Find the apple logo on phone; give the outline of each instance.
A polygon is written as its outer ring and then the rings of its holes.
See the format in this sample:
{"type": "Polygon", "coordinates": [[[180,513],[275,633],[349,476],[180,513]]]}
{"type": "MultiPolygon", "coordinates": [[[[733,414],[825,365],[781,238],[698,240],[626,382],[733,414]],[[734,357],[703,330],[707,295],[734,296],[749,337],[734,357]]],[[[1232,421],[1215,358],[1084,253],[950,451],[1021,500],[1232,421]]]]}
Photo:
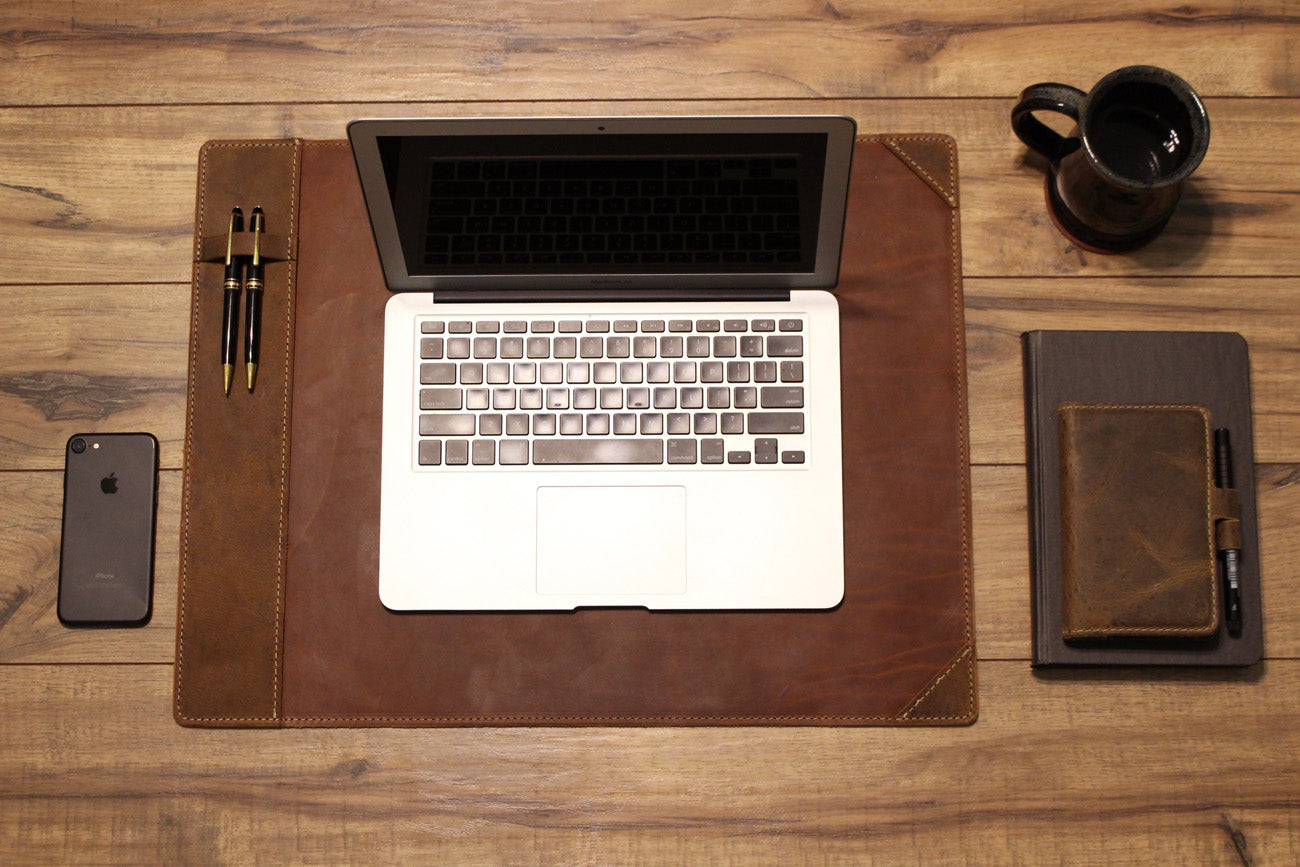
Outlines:
{"type": "Polygon", "coordinates": [[[117,485],[118,481],[114,472],[101,480],[100,487],[104,494],[113,494],[117,493],[117,485]]]}

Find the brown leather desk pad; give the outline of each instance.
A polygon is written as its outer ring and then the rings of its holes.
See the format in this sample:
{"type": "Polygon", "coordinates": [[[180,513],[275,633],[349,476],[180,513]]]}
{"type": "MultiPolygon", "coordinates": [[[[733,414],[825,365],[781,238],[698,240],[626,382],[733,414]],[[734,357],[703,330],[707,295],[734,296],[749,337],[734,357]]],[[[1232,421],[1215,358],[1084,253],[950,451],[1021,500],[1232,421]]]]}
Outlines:
{"type": "Polygon", "coordinates": [[[971,584],[971,531],[956,156],[953,140],[936,134],[860,138],[855,149],[840,285],[847,593],[837,609],[811,612],[660,612],[611,608],[558,613],[392,613],[376,597],[384,284],[349,148],[344,141],[209,142],[200,154],[181,553],[174,717],[192,726],[703,725],[947,725],[972,723],[977,711],[971,584]],[[269,231],[261,361],[256,391],[221,394],[219,344],[227,218],[233,205],[265,208],[269,231]]]}

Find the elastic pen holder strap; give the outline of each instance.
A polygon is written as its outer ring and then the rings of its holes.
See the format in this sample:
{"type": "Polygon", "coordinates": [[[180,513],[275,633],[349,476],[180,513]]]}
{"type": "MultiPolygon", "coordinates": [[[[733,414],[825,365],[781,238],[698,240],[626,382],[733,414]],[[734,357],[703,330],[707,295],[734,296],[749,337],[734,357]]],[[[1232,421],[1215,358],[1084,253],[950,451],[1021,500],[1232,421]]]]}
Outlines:
{"type": "Polygon", "coordinates": [[[1217,550],[1238,549],[1242,547],[1243,536],[1240,515],[1240,505],[1238,492],[1234,489],[1214,488],[1211,497],[1212,518],[1215,522],[1215,542],[1217,550]]]}

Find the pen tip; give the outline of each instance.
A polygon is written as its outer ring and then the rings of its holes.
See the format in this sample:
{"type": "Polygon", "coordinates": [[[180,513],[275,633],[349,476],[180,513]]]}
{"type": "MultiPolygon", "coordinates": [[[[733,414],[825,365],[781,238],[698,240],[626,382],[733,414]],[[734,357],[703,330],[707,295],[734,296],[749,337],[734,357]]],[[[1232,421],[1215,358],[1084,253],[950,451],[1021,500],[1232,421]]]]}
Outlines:
{"type": "Polygon", "coordinates": [[[251,362],[247,364],[247,386],[250,393],[254,390],[254,386],[256,378],[257,364],[251,362]]]}
{"type": "Polygon", "coordinates": [[[233,379],[234,366],[230,364],[223,364],[224,386],[224,392],[227,397],[229,395],[233,379]]]}

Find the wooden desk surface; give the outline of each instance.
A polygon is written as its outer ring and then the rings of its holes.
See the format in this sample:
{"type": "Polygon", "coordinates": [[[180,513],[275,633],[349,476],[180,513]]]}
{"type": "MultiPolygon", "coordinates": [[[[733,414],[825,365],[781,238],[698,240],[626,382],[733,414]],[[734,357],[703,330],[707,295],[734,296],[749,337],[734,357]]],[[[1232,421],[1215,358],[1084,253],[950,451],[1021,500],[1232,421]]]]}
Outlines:
{"type": "Polygon", "coordinates": [[[1291,0],[1176,7],[1146,2],[757,2],[709,7],[682,0],[596,3],[476,0],[222,4],[88,1],[6,4],[0,54],[0,719],[0,862],[33,862],[810,863],[914,862],[1297,863],[1300,849],[1300,340],[1300,19],[1291,0]],[[207,138],[342,137],[346,120],[363,115],[832,112],[854,115],[863,131],[949,132],[959,143],[969,377],[981,720],[966,729],[534,729],[205,731],[178,728],[170,712],[193,198],[197,149],[207,138]],[[1033,328],[1237,330],[1251,343],[1268,660],[1248,672],[1102,672],[1037,676],[1029,669],[1029,585],[1019,332],[1033,328]],[[1020,87],[1048,79],[1087,87],[1107,71],[1136,62],[1175,69],[1203,94],[1214,126],[1209,154],[1165,235],[1141,253],[1103,258],[1070,246],[1047,221],[1040,166],[1011,134],[1007,117],[1020,87]],[[154,620],[141,631],[69,631],[55,619],[63,446],[73,431],[151,430],[163,444],[154,620]]]}

